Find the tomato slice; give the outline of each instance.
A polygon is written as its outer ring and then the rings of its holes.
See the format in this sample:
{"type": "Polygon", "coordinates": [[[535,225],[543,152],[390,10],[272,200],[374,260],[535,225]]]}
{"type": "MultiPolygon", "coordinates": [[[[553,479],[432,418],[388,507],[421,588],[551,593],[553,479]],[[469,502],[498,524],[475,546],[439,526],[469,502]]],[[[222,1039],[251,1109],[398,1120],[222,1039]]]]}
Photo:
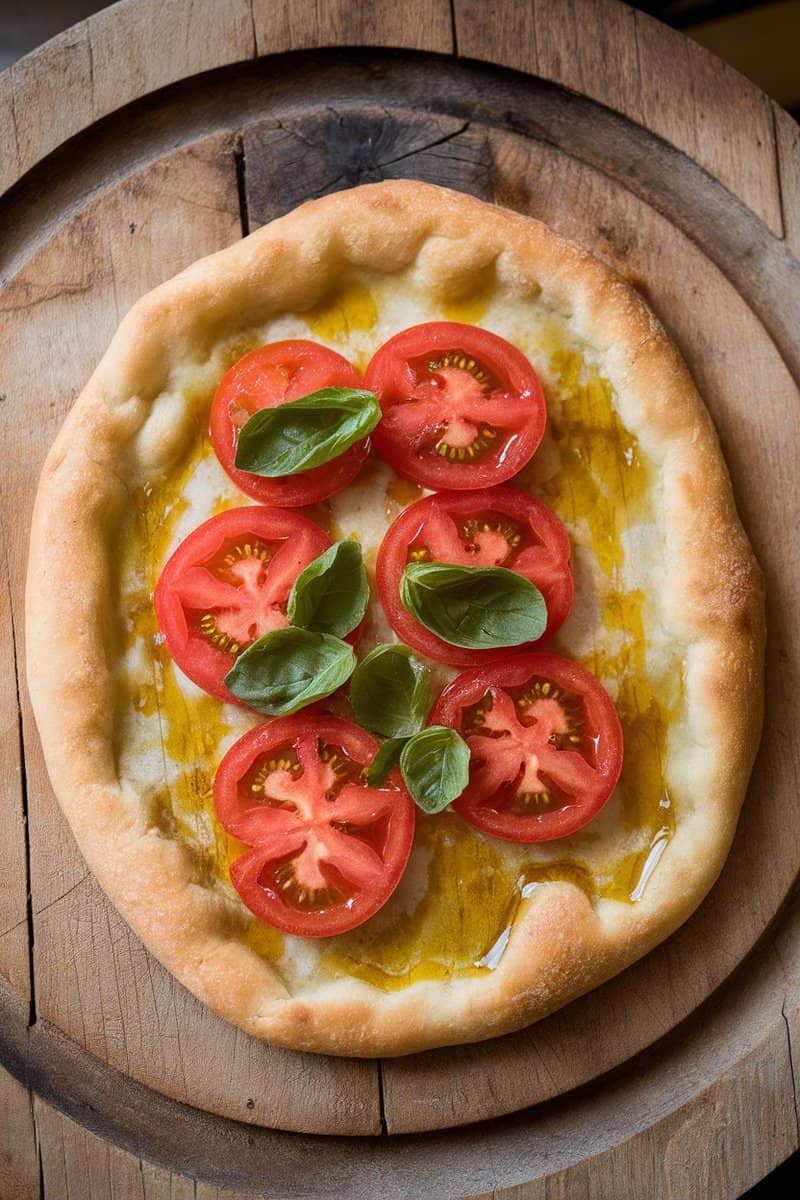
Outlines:
{"type": "Polygon", "coordinates": [[[548,623],[543,638],[526,646],[538,645],[556,634],[572,607],[574,588],[569,562],[570,548],[569,536],[559,518],[540,501],[525,493],[511,488],[499,487],[468,493],[443,492],[426,497],[410,505],[391,525],[382,543],[377,560],[377,578],[380,597],[391,625],[399,638],[424,655],[453,665],[466,666],[497,657],[497,650],[472,650],[449,645],[419,623],[401,603],[399,591],[402,574],[407,563],[418,561],[446,562],[466,566],[489,567],[501,566],[526,577],[541,590],[547,607],[548,623]]]}
{"type": "Polygon", "coordinates": [[[230,878],[245,903],[258,918],[286,932],[307,937],[323,937],[345,932],[363,923],[385,904],[401,880],[412,848],[416,811],[396,769],[380,789],[367,786],[362,772],[378,751],[378,743],[366,731],[337,717],[294,715],[256,727],[237,741],[222,760],[214,783],[216,813],[226,830],[253,848],[231,865],[230,878]]]}
{"type": "Polygon", "coordinates": [[[616,787],[623,760],[623,732],[613,703],[599,681],[579,664],[551,653],[514,654],[496,658],[492,663],[461,674],[441,693],[429,717],[430,723],[450,725],[463,735],[471,751],[469,785],[452,807],[470,824],[493,837],[516,842],[538,842],[564,837],[577,831],[598,814],[616,787]]]}
{"type": "Polygon", "coordinates": [[[408,328],[385,343],[372,359],[365,374],[364,387],[378,395],[384,416],[372,436],[376,451],[401,474],[431,489],[473,489],[507,481],[527,463],[541,442],[547,414],[544,396],[536,371],[522,353],[499,336],[473,326],[450,322],[433,322],[408,328]]]}
{"type": "Polygon", "coordinates": [[[297,339],[277,342],[258,348],[238,360],[224,376],[215,395],[210,414],[210,435],[217,457],[229,476],[243,492],[262,503],[286,507],[298,507],[318,502],[338,492],[355,478],[369,452],[369,439],[364,439],[330,462],[310,470],[279,478],[267,478],[236,468],[235,457],[239,432],[248,419],[258,410],[301,398],[325,387],[362,387],[359,375],[353,366],[339,354],[312,341],[297,339]]]}
{"type": "Polygon", "coordinates": [[[223,679],[233,665],[236,655],[264,634],[287,625],[286,606],[293,583],[303,569],[330,546],[330,540],[320,528],[299,514],[272,508],[250,506],[231,509],[204,522],[181,543],[164,567],[154,594],[156,614],[172,658],[192,681],[220,699],[242,704],[224,685],[223,679]]]}

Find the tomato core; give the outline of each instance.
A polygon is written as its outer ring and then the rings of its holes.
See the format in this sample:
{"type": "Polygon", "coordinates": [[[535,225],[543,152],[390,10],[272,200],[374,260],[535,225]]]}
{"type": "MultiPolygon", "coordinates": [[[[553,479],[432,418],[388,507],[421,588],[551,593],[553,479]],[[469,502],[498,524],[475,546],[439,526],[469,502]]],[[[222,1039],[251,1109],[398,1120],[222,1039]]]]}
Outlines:
{"type": "Polygon", "coordinates": [[[363,773],[377,751],[378,743],[362,729],[334,717],[297,715],[256,728],[237,742],[223,759],[214,784],[215,803],[222,826],[253,848],[231,866],[231,879],[247,906],[264,921],[288,932],[311,936],[330,936],[361,924],[382,907],[399,882],[410,854],[414,830],[414,807],[396,770],[381,788],[367,787],[363,773]]]}
{"type": "Polygon", "coordinates": [[[470,748],[470,782],[453,807],[466,821],[492,836],[512,841],[527,842],[550,840],[576,832],[599,812],[614,790],[622,766],[622,731],[614,706],[599,681],[578,664],[549,653],[498,657],[479,669],[460,674],[442,693],[431,712],[430,722],[449,724],[459,730],[470,748]]]}
{"type": "Polygon", "coordinates": [[[472,489],[507,480],[529,460],[542,438],[546,417],[544,396],[537,373],[522,353],[504,339],[477,327],[448,322],[434,322],[406,329],[385,343],[369,363],[363,384],[379,397],[384,417],[372,436],[377,452],[403,475],[430,488],[472,489]]]}

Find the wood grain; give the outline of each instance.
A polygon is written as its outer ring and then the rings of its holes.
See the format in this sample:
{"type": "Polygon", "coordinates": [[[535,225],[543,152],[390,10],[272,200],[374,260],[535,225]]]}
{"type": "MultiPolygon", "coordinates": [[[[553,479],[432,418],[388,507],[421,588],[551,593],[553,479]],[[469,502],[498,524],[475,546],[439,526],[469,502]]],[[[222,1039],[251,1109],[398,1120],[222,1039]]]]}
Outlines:
{"type": "Polygon", "coordinates": [[[251,230],[291,210],[305,199],[365,183],[386,179],[414,178],[456,188],[480,197],[488,197],[491,161],[485,152],[485,132],[469,130],[469,123],[453,117],[414,114],[406,110],[361,106],[356,110],[330,104],[322,108],[310,108],[300,116],[256,122],[247,126],[243,132],[244,177],[251,230]]]}
{"type": "Polygon", "coordinates": [[[23,173],[54,148],[91,122],[94,116],[92,102],[92,60],[86,23],[82,22],[54,38],[39,50],[15,63],[9,71],[12,92],[11,99],[19,172],[23,173]]]}
{"type": "Polygon", "coordinates": [[[0,1067],[0,1159],[0,1200],[41,1200],[36,1137],[33,1112],[33,1101],[28,1089],[0,1067]]]}
{"type": "Polygon", "coordinates": [[[594,0],[535,0],[530,4],[515,4],[513,0],[498,0],[485,4],[455,0],[456,37],[459,54],[529,72],[577,91],[642,124],[698,162],[744,202],[780,237],[782,226],[770,101],[759,89],[713,55],[648,16],[618,3],[598,3],[594,0]]]}
{"type": "Polygon", "coordinates": [[[113,11],[102,10],[86,20],[86,32],[92,55],[92,119],[97,119],[139,97],[188,76],[255,56],[255,41],[250,0],[193,0],[189,4],[172,0],[127,0],[114,6],[113,11]]]}
{"type": "Polygon", "coordinates": [[[350,0],[298,0],[252,0],[253,23],[256,34],[258,54],[262,55],[303,48],[352,45],[408,47],[448,54],[452,51],[452,26],[449,0],[407,0],[402,5],[393,0],[371,0],[369,4],[354,3],[350,0]]]}
{"type": "Polygon", "coordinates": [[[195,1200],[195,1188],[191,1179],[171,1174],[144,1162],[83,1129],[36,1098],[34,1104],[37,1133],[42,1150],[41,1157],[42,1179],[45,1197],[61,1200],[195,1200]]]}
{"type": "Polygon", "coordinates": [[[645,13],[637,11],[635,25],[641,77],[648,85],[642,90],[641,123],[673,144],[705,168],[752,209],[777,236],[782,236],[780,196],[776,180],[776,154],[770,101],[753,83],[678,31],[669,29],[645,13]]]}

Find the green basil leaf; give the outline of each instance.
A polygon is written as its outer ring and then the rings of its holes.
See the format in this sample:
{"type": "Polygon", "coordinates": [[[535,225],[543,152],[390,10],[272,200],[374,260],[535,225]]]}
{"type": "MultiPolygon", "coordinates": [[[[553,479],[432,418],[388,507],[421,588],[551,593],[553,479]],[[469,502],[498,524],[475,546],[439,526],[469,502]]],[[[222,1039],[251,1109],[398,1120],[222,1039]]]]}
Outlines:
{"type": "Polygon", "coordinates": [[[430,670],[415,659],[407,647],[399,644],[386,644],[376,648],[357,666],[350,683],[350,698],[357,721],[366,728],[387,737],[396,738],[411,736],[421,728],[428,711],[430,670]]]}
{"type": "Polygon", "coordinates": [[[453,645],[471,649],[486,649],[514,646],[537,640],[544,633],[547,622],[547,611],[542,593],[527,579],[504,568],[475,568],[435,562],[410,563],[404,570],[400,590],[401,601],[412,616],[441,639],[453,645]]]}
{"type": "Polygon", "coordinates": [[[454,729],[442,726],[430,726],[408,740],[400,753],[400,768],[406,787],[417,805],[429,814],[439,813],[461,794],[468,784],[470,751],[466,743],[454,729]]]}
{"type": "Polygon", "coordinates": [[[381,787],[392,768],[398,764],[402,750],[408,739],[400,737],[388,739],[380,748],[373,761],[367,770],[365,776],[367,785],[371,787],[381,787]]]}
{"type": "Polygon", "coordinates": [[[266,477],[275,478],[307,471],[324,464],[341,455],[356,442],[362,440],[375,428],[381,417],[380,405],[373,393],[358,389],[332,387],[322,389],[300,399],[256,411],[246,422],[239,434],[235,458],[235,467],[266,477]]]}
{"type": "Polygon", "coordinates": [[[365,614],[369,598],[369,586],[360,545],[351,539],[336,543],[308,565],[297,577],[290,593],[287,609],[288,618],[292,624],[316,632],[329,634],[342,638],[358,626],[365,614]]]}
{"type": "Polygon", "coordinates": [[[239,655],[224,681],[232,693],[257,711],[270,716],[287,715],[329,695],[345,683],[352,673],[356,662],[352,647],[337,638],[289,626],[268,633],[239,655]]]}

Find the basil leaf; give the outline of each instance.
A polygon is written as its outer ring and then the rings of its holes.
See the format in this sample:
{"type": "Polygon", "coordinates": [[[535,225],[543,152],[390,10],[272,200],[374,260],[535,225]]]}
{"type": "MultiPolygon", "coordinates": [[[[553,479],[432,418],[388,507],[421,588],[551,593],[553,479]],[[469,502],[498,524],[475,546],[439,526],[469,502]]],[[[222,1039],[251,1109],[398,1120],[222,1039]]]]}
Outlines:
{"type": "Polygon", "coordinates": [[[270,716],[288,715],[330,694],[345,683],[352,673],[356,662],[352,647],[337,638],[288,626],[268,633],[239,655],[224,681],[232,693],[257,711],[270,716]]]}
{"type": "Polygon", "coordinates": [[[274,478],[307,471],[324,464],[344,453],[350,446],[366,437],[377,425],[381,417],[380,405],[373,393],[358,389],[332,387],[322,389],[300,399],[256,411],[246,422],[239,434],[235,458],[236,467],[265,477],[274,478]]]}
{"type": "Polygon", "coordinates": [[[329,634],[342,638],[356,628],[365,615],[369,597],[369,586],[360,545],[351,539],[336,543],[309,564],[298,576],[288,598],[287,617],[292,624],[316,632],[329,634]]]}
{"type": "Polygon", "coordinates": [[[388,739],[380,748],[373,761],[367,769],[365,777],[367,785],[373,787],[380,787],[385,781],[390,771],[399,761],[401,753],[408,739],[400,737],[388,739]]]}
{"type": "Polygon", "coordinates": [[[434,814],[442,811],[463,792],[468,783],[470,751],[466,743],[454,729],[442,726],[430,726],[409,739],[400,753],[400,768],[406,787],[417,805],[427,813],[434,814]]]}
{"type": "Polygon", "coordinates": [[[357,666],[350,683],[350,699],[358,722],[368,729],[387,737],[397,738],[411,736],[421,728],[428,711],[430,671],[415,659],[407,647],[399,644],[386,644],[376,648],[357,666]]]}
{"type": "Polygon", "coordinates": [[[471,649],[485,649],[514,646],[537,640],[545,632],[547,613],[542,593],[527,579],[504,568],[475,568],[435,562],[410,563],[404,570],[400,588],[401,601],[412,616],[441,639],[453,645],[471,649]]]}

